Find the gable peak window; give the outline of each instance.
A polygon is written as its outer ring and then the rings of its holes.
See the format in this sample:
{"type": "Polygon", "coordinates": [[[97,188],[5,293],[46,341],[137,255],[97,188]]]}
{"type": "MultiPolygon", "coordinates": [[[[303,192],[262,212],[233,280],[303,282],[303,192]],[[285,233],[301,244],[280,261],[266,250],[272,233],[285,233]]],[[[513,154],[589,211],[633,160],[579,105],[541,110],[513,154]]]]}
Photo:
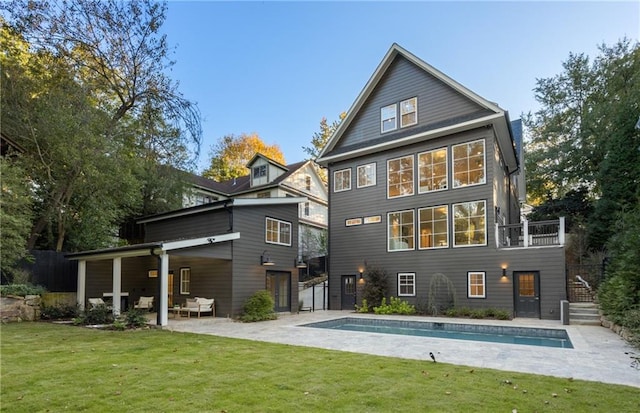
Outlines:
{"type": "Polygon", "coordinates": [[[417,124],[417,99],[418,98],[414,97],[400,102],[400,128],[411,126],[417,124]]]}
{"type": "Polygon", "coordinates": [[[381,108],[381,132],[383,133],[391,131],[397,129],[397,104],[393,104],[381,108]]]}
{"type": "Polygon", "coordinates": [[[253,178],[258,178],[265,177],[267,174],[267,167],[268,166],[264,165],[253,166],[253,178]]]}

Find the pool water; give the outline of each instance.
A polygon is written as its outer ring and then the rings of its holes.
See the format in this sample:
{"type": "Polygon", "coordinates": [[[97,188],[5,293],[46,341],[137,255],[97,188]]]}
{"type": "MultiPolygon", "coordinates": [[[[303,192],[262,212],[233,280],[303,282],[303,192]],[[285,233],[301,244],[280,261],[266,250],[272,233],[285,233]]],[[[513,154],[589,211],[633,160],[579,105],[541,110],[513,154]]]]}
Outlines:
{"type": "Polygon", "coordinates": [[[537,346],[564,348],[572,349],[573,347],[566,330],[560,329],[530,328],[523,327],[483,325],[450,323],[395,320],[367,319],[362,318],[347,317],[303,325],[307,327],[390,334],[430,337],[450,339],[478,341],[537,346]]]}

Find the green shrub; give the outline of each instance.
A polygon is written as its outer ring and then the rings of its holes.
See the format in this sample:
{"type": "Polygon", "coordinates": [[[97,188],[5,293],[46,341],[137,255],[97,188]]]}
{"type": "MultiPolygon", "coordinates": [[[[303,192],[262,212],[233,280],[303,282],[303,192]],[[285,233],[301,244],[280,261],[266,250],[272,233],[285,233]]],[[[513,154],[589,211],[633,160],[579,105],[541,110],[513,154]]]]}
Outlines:
{"type": "Polygon", "coordinates": [[[373,308],[375,314],[392,314],[411,315],[416,313],[416,309],[414,305],[412,305],[407,302],[395,297],[390,297],[390,303],[386,305],[386,298],[383,298],[380,306],[373,308]]]}
{"type": "Polygon", "coordinates": [[[97,325],[110,324],[114,322],[112,310],[105,305],[101,304],[97,306],[87,310],[82,314],[78,317],[73,320],[74,324],[89,325],[97,325]]]}
{"type": "Polygon", "coordinates": [[[364,298],[362,300],[362,305],[360,306],[356,305],[355,307],[357,312],[360,313],[367,313],[371,311],[371,310],[368,305],[367,300],[368,299],[364,298]]]}
{"type": "Polygon", "coordinates": [[[253,294],[245,303],[243,309],[243,313],[240,317],[240,320],[246,322],[252,322],[276,319],[277,315],[274,311],[274,301],[269,292],[264,289],[253,294]]]}
{"type": "Polygon", "coordinates": [[[41,309],[41,319],[46,320],[60,320],[71,319],[76,317],[81,313],[77,304],[73,305],[65,304],[59,304],[52,306],[47,306],[43,305],[41,309]]]}
{"type": "Polygon", "coordinates": [[[45,288],[41,286],[36,286],[26,283],[28,284],[14,284],[4,285],[0,286],[0,296],[6,296],[11,295],[24,297],[28,295],[41,295],[46,292],[45,288]]]}
{"type": "Polygon", "coordinates": [[[127,312],[123,314],[121,318],[125,325],[128,328],[138,328],[143,327],[147,325],[148,321],[145,315],[146,311],[138,309],[132,309],[127,312]]]}
{"type": "Polygon", "coordinates": [[[427,306],[429,313],[435,316],[445,313],[449,309],[455,306],[455,287],[452,281],[445,275],[441,273],[435,273],[430,279],[429,284],[428,301],[427,306]]]}
{"type": "Polygon", "coordinates": [[[388,293],[388,280],[386,272],[382,269],[372,266],[367,266],[364,273],[364,277],[365,281],[363,289],[363,299],[366,299],[369,304],[381,303],[388,293]]]}

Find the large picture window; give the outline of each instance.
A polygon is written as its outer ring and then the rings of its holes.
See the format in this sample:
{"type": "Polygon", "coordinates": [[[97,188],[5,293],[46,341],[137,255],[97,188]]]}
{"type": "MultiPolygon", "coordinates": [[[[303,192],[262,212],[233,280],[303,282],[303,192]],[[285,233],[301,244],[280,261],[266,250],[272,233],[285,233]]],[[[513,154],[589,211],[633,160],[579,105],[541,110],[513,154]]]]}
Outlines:
{"type": "Polygon", "coordinates": [[[190,294],[190,285],[191,269],[189,268],[180,268],[180,294],[190,294]]]}
{"type": "Polygon", "coordinates": [[[357,188],[361,188],[369,186],[372,186],[376,184],[376,163],[369,163],[371,164],[361,165],[357,167],[357,188]]]}
{"type": "Polygon", "coordinates": [[[391,131],[397,129],[397,104],[393,104],[381,108],[381,132],[383,133],[391,131]]]}
{"type": "Polygon", "coordinates": [[[415,273],[398,273],[398,296],[416,296],[415,287],[415,273]]]}
{"type": "Polygon", "coordinates": [[[485,272],[468,272],[468,298],[486,298],[485,272]]]}
{"type": "Polygon", "coordinates": [[[414,250],[414,210],[406,210],[408,211],[403,211],[388,213],[388,251],[397,251],[414,250]]]}
{"type": "Polygon", "coordinates": [[[453,187],[456,188],[472,185],[482,184],[486,183],[485,163],[485,141],[482,139],[475,141],[452,146],[453,160],[453,187]]]}
{"type": "Polygon", "coordinates": [[[351,168],[340,170],[334,172],[334,192],[346,191],[351,189],[351,168]]]}
{"type": "Polygon", "coordinates": [[[410,126],[417,124],[417,98],[415,97],[400,102],[401,127],[405,127],[410,126]]]}
{"type": "Polygon", "coordinates": [[[475,201],[463,203],[453,205],[454,227],[454,247],[465,246],[475,246],[486,245],[487,241],[486,236],[486,201],[475,201]]]}
{"type": "Polygon", "coordinates": [[[421,208],[418,210],[419,222],[419,249],[445,248],[448,247],[448,207],[445,205],[440,206],[421,208]]]}
{"type": "Polygon", "coordinates": [[[291,223],[267,217],[266,220],[266,235],[265,242],[273,244],[285,245],[290,246],[291,244],[291,223]]]}
{"type": "Polygon", "coordinates": [[[413,180],[414,170],[413,166],[414,160],[413,155],[389,160],[387,162],[388,186],[388,197],[391,198],[414,195],[414,178],[413,180]]]}
{"type": "Polygon", "coordinates": [[[442,148],[418,154],[418,170],[419,177],[418,192],[422,193],[447,189],[448,185],[447,154],[447,148],[442,148]]]}

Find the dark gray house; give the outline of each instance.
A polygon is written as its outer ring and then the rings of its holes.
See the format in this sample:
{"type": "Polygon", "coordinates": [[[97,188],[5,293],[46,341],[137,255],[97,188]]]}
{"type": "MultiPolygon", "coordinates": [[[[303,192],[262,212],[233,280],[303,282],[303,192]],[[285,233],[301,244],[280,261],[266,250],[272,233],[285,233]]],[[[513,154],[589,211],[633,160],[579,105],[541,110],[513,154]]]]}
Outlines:
{"type": "Polygon", "coordinates": [[[214,298],[216,317],[233,317],[239,315],[246,300],[256,291],[266,289],[271,292],[277,312],[297,311],[298,302],[296,258],[298,253],[298,216],[299,204],[307,199],[302,197],[282,197],[261,199],[229,199],[142,218],[138,221],[145,226],[145,243],[109,249],[68,254],[68,258],[78,261],[78,281],[77,302],[84,308],[90,298],[112,298],[114,312],[124,311],[142,296],[155,296],[154,308],[158,311],[158,325],[167,325],[170,307],[185,304],[186,299],[195,297],[214,298]]]}
{"type": "Polygon", "coordinates": [[[384,270],[390,278],[390,294],[418,305],[426,303],[432,279],[444,276],[455,285],[456,305],[474,308],[487,307],[506,309],[519,317],[560,318],[560,301],[566,299],[563,221],[536,223],[521,221],[520,206],[524,193],[521,160],[521,128],[513,128],[507,112],[494,103],[484,99],[397,45],[393,44],[316,161],[329,169],[329,268],[331,309],[351,309],[360,298],[362,272],[369,266],[384,270]]]}

